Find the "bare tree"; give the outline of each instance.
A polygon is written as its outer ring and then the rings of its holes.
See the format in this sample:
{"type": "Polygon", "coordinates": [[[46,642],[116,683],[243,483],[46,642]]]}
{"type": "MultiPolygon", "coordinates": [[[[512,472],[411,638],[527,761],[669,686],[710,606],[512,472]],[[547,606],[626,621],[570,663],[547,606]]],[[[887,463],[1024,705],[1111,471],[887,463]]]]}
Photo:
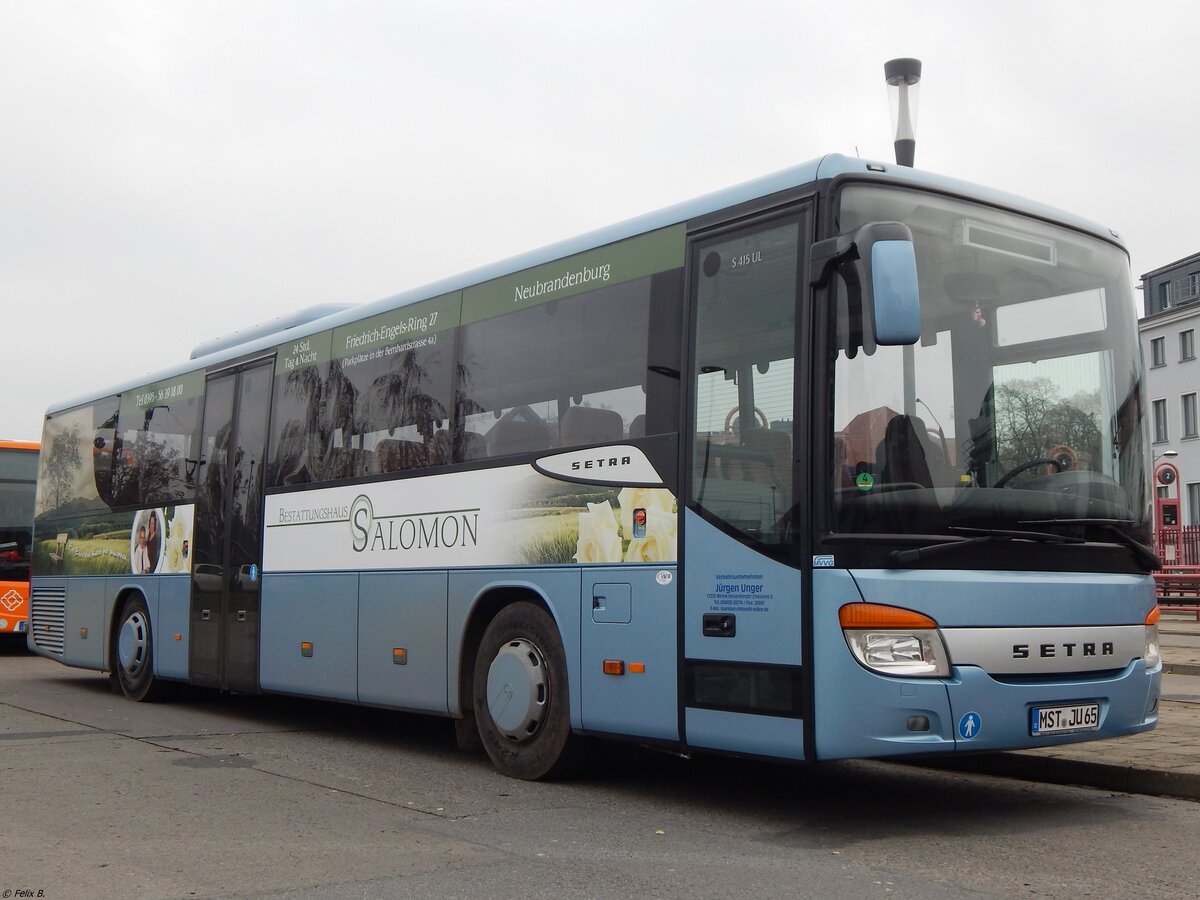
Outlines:
{"type": "Polygon", "coordinates": [[[58,432],[50,438],[43,469],[49,490],[49,499],[48,510],[57,509],[72,499],[69,495],[75,480],[76,475],[82,467],[81,450],[81,432],[77,425],[58,432]]]}
{"type": "MultiPolygon", "coordinates": [[[[1070,448],[1078,458],[1078,465],[1087,469],[1101,464],[1100,400],[1097,392],[1081,392],[1069,398],[1063,398],[1054,383],[1047,377],[1014,380],[996,388],[995,405],[997,456],[1001,469],[1005,471],[1030,460],[1048,456],[1052,450],[1063,447],[1070,448]]],[[[1038,474],[1039,470],[1031,470],[1031,476],[1038,474]]]]}

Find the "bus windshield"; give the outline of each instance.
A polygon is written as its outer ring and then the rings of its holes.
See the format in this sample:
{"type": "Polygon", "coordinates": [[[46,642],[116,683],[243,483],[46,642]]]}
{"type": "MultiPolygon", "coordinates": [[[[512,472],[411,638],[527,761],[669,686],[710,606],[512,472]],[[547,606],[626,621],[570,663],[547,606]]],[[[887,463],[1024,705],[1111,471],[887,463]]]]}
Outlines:
{"type": "Polygon", "coordinates": [[[878,348],[843,284],[838,285],[832,352],[835,383],[832,459],[835,532],[884,535],[951,535],[957,540],[980,534],[1041,533],[1091,540],[1147,541],[1148,497],[1135,317],[1126,256],[1115,246],[1073,230],[964,201],[902,189],[850,185],[841,195],[839,232],[846,233],[868,222],[899,221],[911,227],[916,252],[922,312],[921,340],[914,346],[878,348]]]}
{"type": "Polygon", "coordinates": [[[31,536],[38,457],[36,450],[0,447],[0,580],[27,580],[29,575],[31,536]]]}

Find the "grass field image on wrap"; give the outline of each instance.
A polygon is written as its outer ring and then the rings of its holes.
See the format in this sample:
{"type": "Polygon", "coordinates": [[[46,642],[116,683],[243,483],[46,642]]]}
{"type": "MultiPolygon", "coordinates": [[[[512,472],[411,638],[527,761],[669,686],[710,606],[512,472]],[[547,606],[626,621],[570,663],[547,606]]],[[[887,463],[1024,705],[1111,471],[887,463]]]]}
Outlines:
{"type": "Polygon", "coordinates": [[[677,520],[675,499],[669,490],[656,488],[613,488],[561,483],[538,477],[531,479],[522,493],[524,507],[510,512],[514,558],[519,562],[528,564],[649,562],[674,562],[677,558],[677,520]]]}

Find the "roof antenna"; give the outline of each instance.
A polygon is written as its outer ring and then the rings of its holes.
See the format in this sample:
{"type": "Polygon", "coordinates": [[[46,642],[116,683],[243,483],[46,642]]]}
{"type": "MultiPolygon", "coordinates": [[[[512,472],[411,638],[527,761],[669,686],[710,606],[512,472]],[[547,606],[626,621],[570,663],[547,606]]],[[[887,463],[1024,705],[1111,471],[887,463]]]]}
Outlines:
{"type": "Polygon", "coordinates": [[[921,78],[922,65],[920,60],[913,58],[896,58],[885,63],[885,79],[889,88],[889,100],[895,137],[894,142],[897,166],[913,167],[915,155],[915,131],[917,116],[917,85],[921,78]]]}

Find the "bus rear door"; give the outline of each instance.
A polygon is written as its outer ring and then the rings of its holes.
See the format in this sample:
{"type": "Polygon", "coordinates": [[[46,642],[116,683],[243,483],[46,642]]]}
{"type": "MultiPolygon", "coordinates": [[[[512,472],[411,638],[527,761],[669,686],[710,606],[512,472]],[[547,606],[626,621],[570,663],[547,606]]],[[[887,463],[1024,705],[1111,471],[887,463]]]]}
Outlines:
{"type": "Polygon", "coordinates": [[[245,692],[259,691],[259,590],[261,569],[263,473],[269,416],[273,364],[268,360],[213,375],[207,380],[197,481],[192,592],[189,619],[189,680],[195,684],[245,692]]]}

